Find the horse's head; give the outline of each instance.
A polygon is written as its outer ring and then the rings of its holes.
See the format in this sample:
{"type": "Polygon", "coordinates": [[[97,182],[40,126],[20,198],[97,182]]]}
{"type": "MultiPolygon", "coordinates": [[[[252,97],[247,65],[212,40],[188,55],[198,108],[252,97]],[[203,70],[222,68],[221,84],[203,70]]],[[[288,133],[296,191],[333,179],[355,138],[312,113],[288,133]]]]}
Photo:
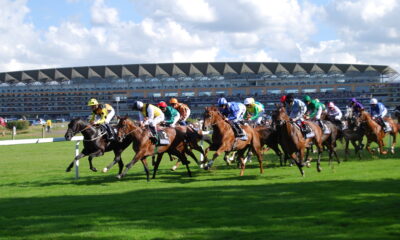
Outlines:
{"type": "Polygon", "coordinates": [[[211,107],[206,107],[203,116],[203,124],[202,129],[203,131],[207,130],[207,128],[215,124],[216,124],[217,121],[219,116],[220,116],[219,110],[215,107],[213,106],[211,107]]]}
{"type": "Polygon", "coordinates": [[[118,122],[116,127],[117,129],[117,139],[120,143],[121,142],[130,134],[136,132],[134,131],[141,129],[137,126],[136,126],[134,122],[132,121],[126,116],[127,117],[118,117],[118,122]]]}
{"type": "Polygon", "coordinates": [[[286,112],[286,110],[283,105],[279,104],[281,105],[275,105],[278,107],[272,113],[272,119],[273,127],[280,126],[284,125],[288,120],[289,122],[289,118],[286,112]]]}
{"type": "Polygon", "coordinates": [[[68,125],[68,128],[64,136],[67,141],[71,140],[73,136],[80,132],[85,128],[86,124],[79,118],[74,118],[76,119],[72,119],[68,125]]]}

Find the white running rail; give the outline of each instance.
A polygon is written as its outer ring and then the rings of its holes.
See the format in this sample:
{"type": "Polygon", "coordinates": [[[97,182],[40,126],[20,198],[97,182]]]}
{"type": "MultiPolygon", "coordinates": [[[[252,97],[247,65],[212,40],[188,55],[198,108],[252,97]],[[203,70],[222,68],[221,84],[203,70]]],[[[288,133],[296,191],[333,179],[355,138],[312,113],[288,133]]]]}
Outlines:
{"type": "MultiPolygon", "coordinates": [[[[18,145],[21,144],[34,144],[43,143],[58,142],[62,142],[67,141],[64,137],[60,137],[58,138],[42,138],[30,139],[10,140],[6,140],[0,141],[0,146],[18,145]]],[[[75,148],[75,155],[76,157],[79,153],[79,147],[80,141],[84,140],[83,139],[83,136],[75,136],[70,140],[72,141],[76,141],[75,148]]],[[[79,179],[79,160],[75,160],[75,179],[79,179]]]]}

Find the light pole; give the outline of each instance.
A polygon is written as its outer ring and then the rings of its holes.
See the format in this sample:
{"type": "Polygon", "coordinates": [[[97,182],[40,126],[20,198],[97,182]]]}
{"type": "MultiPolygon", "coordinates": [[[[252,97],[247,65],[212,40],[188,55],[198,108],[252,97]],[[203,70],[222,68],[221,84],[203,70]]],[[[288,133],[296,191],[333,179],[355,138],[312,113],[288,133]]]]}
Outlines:
{"type": "Polygon", "coordinates": [[[119,115],[119,104],[120,98],[118,95],[116,98],[115,96],[115,100],[117,105],[117,113],[116,111],[118,117],[119,115]]]}

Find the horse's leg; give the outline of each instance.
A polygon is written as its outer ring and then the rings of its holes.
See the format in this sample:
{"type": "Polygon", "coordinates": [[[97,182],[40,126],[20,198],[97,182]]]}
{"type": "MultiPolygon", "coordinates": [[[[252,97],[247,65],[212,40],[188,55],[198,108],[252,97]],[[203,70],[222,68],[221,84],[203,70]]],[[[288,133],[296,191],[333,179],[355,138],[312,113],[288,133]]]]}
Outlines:
{"type": "MultiPolygon", "coordinates": [[[[349,150],[349,146],[350,140],[347,138],[345,138],[345,159],[347,162],[348,158],[349,150]]],[[[353,145],[354,147],[354,142],[353,145]]]]}
{"type": "Polygon", "coordinates": [[[205,165],[204,168],[206,170],[210,169],[212,166],[216,158],[224,152],[222,149],[223,148],[219,148],[214,154],[212,160],[209,161],[208,164],[205,165]]]}
{"type": "MultiPolygon", "coordinates": [[[[297,155],[296,151],[295,153],[292,153],[291,157],[295,163],[298,167],[299,170],[302,176],[304,177],[305,174],[304,173],[302,161],[300,158],[302,157],[298,156],[297,155]]],[[[304,155],[304,150],[300,150],[303,151],[303,157],[304,155]]]]}
{"type": "Polygon", "coordinates": [[[257,158],[259,163],[260,173],[261,174],[265,173],[264,172],[263,165],[262,147],[260,147],[257,149],[253,147],[252,150],[253,154],[256,155],[257,158]]]}
{"type": "Polygon", "coordinates": [[[122,171],[123,165],[121,155],[122,151],[119,151],[115,150],[114,152],[115,156],[113,161],[106,167],[101,171],[104,173],[108,172],[118,161],[119,167],[119,173],[123,172],[122,171]]]}
{"type": "Polygon", "coordinates": [[[382,138],[378,140],[378,142],[380,154],[384,155],[387,154],[387,151],[384,150],[384,146],[383,137],[382,138]]]}
{"type": "Polygon", "coordinates": [[[371,140],[367,138],[367,142],[366,147],[367,151],[371,154],[373,154],[373,152],[370,147],[370,145],[372,141],[371,140]]]}
{"type": "MultiPolygon", "coordinates": [[[[394,132],[391,133],[392,138],[391,151],[392,154],[395,154],[396,138],[396,133],[394,132]]],[[[392,128],[393,130],[393,125],[392,128]]]]}
{"type": "Polygon", "coordinates": [[[148,166],[147,162],[146,157],[145,157],[141,159],[141,161],[143,165],[146,175],[147,182],[151,181],[150,180],[150,175],[148,166]]]}
{"type": "Polygon", "coordinates": [[[75,161],[76,161],[86,156],[82,151],[79,155],[74,158],[74,159],[69,165],[66,170],[66,172],[70,172],[72,168],[74,165],[75,161]]]}
{"type": "Polygon", "coordinates": [[[116,176],[118,179],[122,179],[127,173],[132,166],[140,159],[143,158],[144,153],[140,152],[140,156],[139,153],[135,155],[131,161],[132,162],[130,162],[125,166],[125,170],[121,173],[116,176]]]}
{"type": "Polygon", "coordinates": [[[154,165],[153,173],[153,177],[151,178],[155,179],[157,170],[158,170],[159,165],[162,159],[163,153],[161,153],[157,155],[157,159],[154,165]]]}
{"type": "Polygon", "coordinates": [[[97,172],[97,169],[93,166],[92,161],[93,157],[91,156],[88,157],[88,158],[90,170],[94,171],[92,172],[97,172]]]}

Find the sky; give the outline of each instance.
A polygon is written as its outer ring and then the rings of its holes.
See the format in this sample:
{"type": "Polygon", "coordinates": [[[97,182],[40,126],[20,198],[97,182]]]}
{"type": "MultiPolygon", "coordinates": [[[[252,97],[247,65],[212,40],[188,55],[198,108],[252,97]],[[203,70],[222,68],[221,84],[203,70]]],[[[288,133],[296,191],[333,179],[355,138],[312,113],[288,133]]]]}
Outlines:
{"type": "Polygon", "coordinates": [[[0,0],[0,72],[49,68],[122,64],[153,63],[200,62],[263,61],[368,64],[388,65],[400,72],[400,1],[394,0],[206,0],[0,0]]]}

